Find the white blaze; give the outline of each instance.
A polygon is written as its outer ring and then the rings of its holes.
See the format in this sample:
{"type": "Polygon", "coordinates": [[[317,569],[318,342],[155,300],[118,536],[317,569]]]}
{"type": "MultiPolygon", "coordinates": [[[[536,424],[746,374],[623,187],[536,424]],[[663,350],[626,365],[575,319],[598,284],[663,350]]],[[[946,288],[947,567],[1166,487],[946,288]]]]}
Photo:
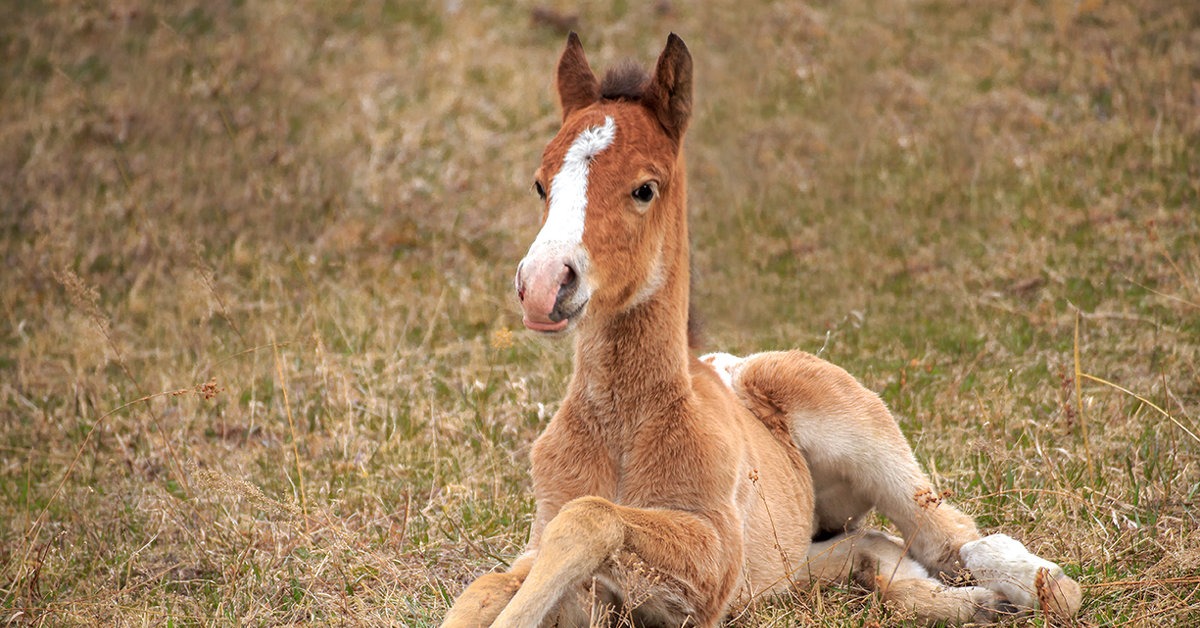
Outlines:
{"type": "Polygon", "coordinates": [[[616,133],[616,126],[612,116],[606,116],[603,126],[589,127],[578,135],[567,152],[561,168],[552,180],[549,192],[549,209],[546,221],[531,247],[531,251],[539,245],[552,242],[578,246],[582,241],[586,209],[589,168],[592,160],[612,144],[616,133]]]}

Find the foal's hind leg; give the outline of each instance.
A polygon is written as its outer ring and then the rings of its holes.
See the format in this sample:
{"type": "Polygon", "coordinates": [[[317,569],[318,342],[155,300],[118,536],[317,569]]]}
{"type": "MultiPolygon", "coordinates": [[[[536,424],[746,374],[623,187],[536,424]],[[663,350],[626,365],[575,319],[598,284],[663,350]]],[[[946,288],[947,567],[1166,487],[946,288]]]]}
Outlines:
{"type": "Polygon", "coordinates": [[[981,583],[1024,609],[1038,608],[1040,599],[1057,615],[1072,616],[1081,605],[1080,588],[1056,565],[1029,553],[1019,542],[1000,534],[982,538],[972,519],[941,499],[920,467],[893,417],[880,399],[843,370],[810,354],[793,351],[756,354],[743,360],[727,354],[705,356],[748,407],[766,423],[783,421],[809,464],[816,493],[817,524],[826,532],[853,527],[873,506],[894,522],[905,537],[906,553],[931,570],[954,575],[967,566],[981,583]]]}
{"type": "Polygon", "coordinates": [[[889,605],[914,615],[922,622],[937,623],[989,622],[1013,610],[1002,596],[986,588],[977,586],[947,587],[930,577],[925,568],[906,554],[901,540],[875,531],[856,531],[813,544],[808,551],[807,576],[827,581],[844,581],[851,578],[866,588],[879,591],[889,605]]]}

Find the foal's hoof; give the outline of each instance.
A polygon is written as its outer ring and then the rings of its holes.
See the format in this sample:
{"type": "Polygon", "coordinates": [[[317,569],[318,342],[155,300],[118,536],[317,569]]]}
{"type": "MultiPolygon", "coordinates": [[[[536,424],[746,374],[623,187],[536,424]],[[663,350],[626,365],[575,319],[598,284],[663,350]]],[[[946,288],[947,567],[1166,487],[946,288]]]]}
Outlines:
{"type": "Polygon", "coordinates": [[[1082,590],[1078,583],[1060,571],[1056,576],[1052,576],[1050,570],[1043,568],[1038,571],[1035,582],[1039,606],[1042,610],[1051,615],[1063,619],[1071,618],[1078,612],[1082,604],[1082,590]]]}

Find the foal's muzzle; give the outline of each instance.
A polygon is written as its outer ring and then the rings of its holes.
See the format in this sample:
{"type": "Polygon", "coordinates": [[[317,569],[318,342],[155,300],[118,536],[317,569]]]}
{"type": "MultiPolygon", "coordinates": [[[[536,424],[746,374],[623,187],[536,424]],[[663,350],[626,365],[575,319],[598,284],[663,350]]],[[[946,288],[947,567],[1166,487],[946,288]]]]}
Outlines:
{"type": "Polygon", "coordinates": [[[549,245],[534,248],[519,265],[515,280],[515,287],[522,307],[524,324],[530,329],[542,332],[556,332],[565,330],[571,321],[581,313],[588,300],[582,276],[585,257],[581,255],[566,255],[560,246],[549,245]]]}

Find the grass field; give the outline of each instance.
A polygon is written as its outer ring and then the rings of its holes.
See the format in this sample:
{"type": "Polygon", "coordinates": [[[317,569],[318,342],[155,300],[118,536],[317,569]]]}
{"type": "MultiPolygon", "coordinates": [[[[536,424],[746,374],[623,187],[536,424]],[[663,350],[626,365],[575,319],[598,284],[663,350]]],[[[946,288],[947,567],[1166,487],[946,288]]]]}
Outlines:
{"type": "MultiPolygon", "coordinates": [[[[527,449],[562,397],[572,348],[521,332],[510,276],[537,228],[539,206],[529,186],[543,146],[559,127],[551,77],[568,21],[533,17],[537,2],[296,1],[44,2],[0,4],[0,492],[0,622],[39,625],[204,625],[305,623],[435,625],[464,584],[517,554],[531,522],[527,449]]],[[[594,65],[655,57],[670,30],[684,36],[696,60],[696,116],[688,139],[695,294],[711,348],[744,353],[788,346],[821,353],[885,396],[934,480],[990,531],[1005,531],[1063,566],[1086,587],[1081,625],[1196,625],[1200,618],[1200,6],[1194,1],[848,0],[841,2],[581,3],[575,22],[594,65]]],[[[736,626],[889,624],[902,619],[862,590],[828,586],[757,604],[731,622],[736,626]]]]}

